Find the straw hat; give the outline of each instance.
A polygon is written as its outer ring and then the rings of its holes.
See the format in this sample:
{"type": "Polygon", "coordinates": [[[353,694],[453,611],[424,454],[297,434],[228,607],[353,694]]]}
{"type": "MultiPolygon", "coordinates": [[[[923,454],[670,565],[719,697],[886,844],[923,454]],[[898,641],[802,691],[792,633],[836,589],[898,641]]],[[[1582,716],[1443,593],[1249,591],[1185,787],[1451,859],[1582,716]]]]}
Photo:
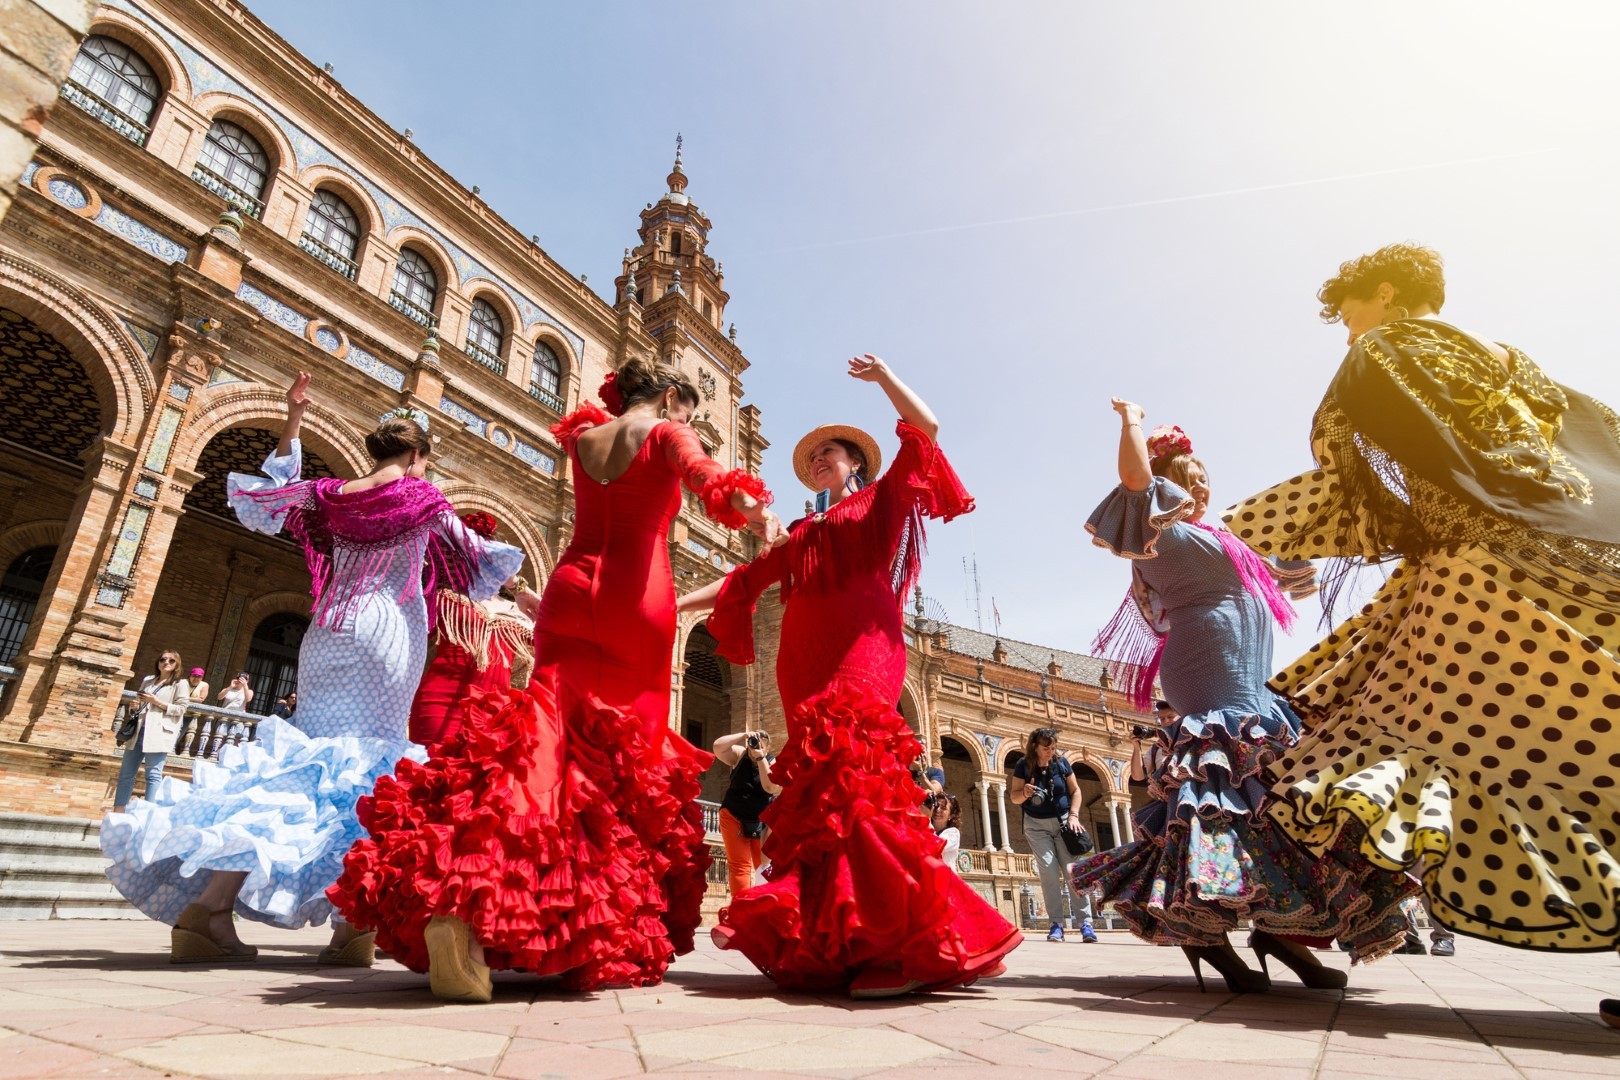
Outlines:
{"type": "Polygon", "coordinates": [[[808,433],[797,443],[793,456],[795,473],[802,483],[813,491],[823,490],[811,478],[810,459],[814,450],[827,440],[841,440],[855,445],[866,460],[866,476],[868,481],[877,479],[882,461],[881,452],[875,440],[863,430],[849,425],[832,424],[819,426],[808,433]]]}

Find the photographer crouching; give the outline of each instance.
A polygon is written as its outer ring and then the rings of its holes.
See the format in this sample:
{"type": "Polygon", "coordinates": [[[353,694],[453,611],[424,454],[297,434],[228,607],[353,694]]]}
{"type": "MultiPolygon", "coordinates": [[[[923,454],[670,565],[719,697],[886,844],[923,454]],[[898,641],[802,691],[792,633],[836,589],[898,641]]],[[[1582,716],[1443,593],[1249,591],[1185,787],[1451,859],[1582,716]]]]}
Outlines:
{"type": "Polygon", "coordinates": [[[770,770],[775,758],[770,753],[771,735],[764,731],[746,731],[718,738],[713,745],[713,753],[718,760],[732,769],[719,814],[721,835],[726,856],[730,894],[735,897],[752,885],[754,873],[763,863],[762,840],[765,828],[760,815],[782,788],[771,779],[770,770]]]}

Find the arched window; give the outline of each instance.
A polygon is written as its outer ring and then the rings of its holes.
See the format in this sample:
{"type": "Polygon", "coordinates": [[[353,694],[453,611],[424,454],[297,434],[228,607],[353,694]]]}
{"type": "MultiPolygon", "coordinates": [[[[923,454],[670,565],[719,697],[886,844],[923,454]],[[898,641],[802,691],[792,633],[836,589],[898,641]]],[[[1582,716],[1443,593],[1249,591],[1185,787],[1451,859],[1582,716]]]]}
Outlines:
{"type": "Polygon", "coordinates": [[[555,352],[545,342],[536,342],[531,368],[529,394],[558,413],[563,412],[563,403],[561,395],[561,364],[555,352]]]}
{"type": "Polygon", "coordinates": [[[404,248],[396,266],[390,299],[394,307],[424,326],[432,326],[434,322],[433,310],[438,292],[437,276],[427,259],[414,249],[404,248]]]}
{"type": "Polygon", "coordinates": [[[296,689],[299,648],[310,623],[308,619],[292,613],[278,613],[263,619],[253,633],[245,666],[254,695],[248,710],[261,715],[268,715],[279,698],[296,689]]]}
{"type": "Polygon", "coordinates": [[[151,67],[131,47],[111,38],[95,34],[85,40],[76,56],[61,92],[64,97],[137,145],[145,145],[161,87],[151,67]]]}
{"type": "Polygon", "coordinates": [[[0,580],[0,664],[10,664],[16,657],[27,633],[57,549],[53,546],[30,549],[14,559],[0,580]]]}
{"type": "Polygon", "coordinates": [[[501,355],[505,334],[504,322],[493,306],[481,298],[473,300],[466,343],[466,351],[475,359],[498,374],[505,375],[506,365],[501,355]]]}
{"type": "Polygon", "coordinates": [[[215,120],[207,134],[198,163],[193,171],[193,177],[198,183],[219,195],[239,211],[255,218],[262,217],[263,204],[262,200],[269,171],[269,159],[259,142],[239,125],[225,120],[215,120]]]}
{"type": "Polygon", "coordinates": [[[356,278],[357,266],[354,260],[358,245],[360,230],[359,220],[353,209],[333,192],[318,188],[307,215],[302,242],[303,248],[318,260],[352,280],[356,278]]]}

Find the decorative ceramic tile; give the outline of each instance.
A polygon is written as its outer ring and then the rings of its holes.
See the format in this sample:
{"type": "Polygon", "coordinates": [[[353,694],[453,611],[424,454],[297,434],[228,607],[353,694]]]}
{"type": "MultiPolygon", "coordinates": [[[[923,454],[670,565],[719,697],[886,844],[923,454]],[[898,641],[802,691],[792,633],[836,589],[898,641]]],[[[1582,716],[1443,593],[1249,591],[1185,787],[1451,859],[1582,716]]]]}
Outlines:
{"type": "Polygon", "coordinates": [[[188,401],[192,394],[192,390],[190,386],[178,382],[170,384],[167,391],[170,396],[182,402],[188,401]]]}
{"type": "Polygon", "coordinates": [[[123,590],[112,587],[100,587],[96,595],[96,601],[99,605],[117,608],[123,606],[125,595],[123,590]]]}
{"type": "Polygon", "coordinates": [[[688,550],[706,560],[710,555],[710,549],[705,545],[694,538],[688,537],[685,543],[688,550]]]}
{"type": "Polygon", "coordinates": [[[19,186],[25,187],[30,186],[33,178],[41,166],[36,162],[30,161],[25,167],[19,182],[19,186]]]}
{"type": "MultiPolygon", "coordinates": [[[[364,349],[351,345],[349,352],[345,357],[345,362],[396,390],[404,389],[405,377],[403,372],[381,360],[364,349]]],[[[325,331],[318,331],[318,335],[325,331]]]]}
{"type": "Polygon", "coordinates": [[[239,383],[249,381],[241,376],[222,367],[217,367],[210,376],[208,386],[211,387],[233,383],[239,383]]]}
{"type": "Polygon", "coordinates": [[[439,407],[440,411],[451,417],[482,436],[486,434],[487,422],[481,417],[447,397],[441,397],[439,407]]]}
{"type": "Polygon", "coordinates": [[[490,441],[499,448],[506,449],[511,443],[511,438],[505,430],[496,428],[489,432],[490,441]]]}
{"type": "Polygon", "coordinates": [[[143,467],[161,473],[165,471],[173,442],[183,415],[182,410],[173,406],[166,406],[159,420],[156,433],[150,446],[143,467]]]}
{"type": "Polygon", "coordinates": [[[89,198],[83,188],[69,180],[58,177],[50,180],[46,186],[52,198],[63,205],[75,210],[82,209],[89,205],[89,198]]]}
{"type": "Polygon", "coordinates": [[[155,499],[159,490],[158,482],[150,478],[143,478],[137,481],[135,488],[135,494],[140,497],[150,499],[155,499]]]}
{"type": "Polygon", "coordinates": [[[160,342],[157,333],[127,320],[120,320],[126,329],[136,340],[149,360],[154,358],[160,342]]]}
{"type": "Polygon", "coordinates": [[[558,461],[554,455],[529,444],[521,439],[515,439],[514,454],[520,459],[548,475],[555,475],[558,467],[558,461]]]}
{"type": "Polygon", "coordinates": [[[236,295],[255,308],[272,321],[297,334],[302,335],[311,319],[270,297],[251,284],[244,282],[239,287],[236,295]]]}
{"type": "Polygon", "coordinates": [[[107,568],[107,573],[121,577],[130,577],[151,513],[150,508],[137,504],[132,504],[127,507],[125,518],[107,568]]]}
{"type": "Polygon", "coordinates": [[[104,204],[93,220],[99,225],[120,236],[135,246],[170,263],[185,262],[190,250],[184,245],[152,229],[143,223],[104,204]]]}
{"type": "Polygon", "coordinates": [[[464,283],[478,276],[495,281],[522,313],[526,328],[542,321],[555,327],[569,339],[578,355],[583,353],[584,338],[502,280],[461,248],[359,172],[258,95],[227,74],[147,12],[129,0],[106,0],[106,6],[125,11],[148,25],[179,54],[191,78],[195,97],[211,91],[225,91],[255,104],[273,118],[293,149],[298,173],[314,164],[324,164],[343,172],[365,188],[381,207],[390,228],[397,224],[408,224],[434,237],[448,250],[464,283]]]}
{"type": "Polygon", "coordinates": [[[327,351],[336,352],[342,344],[341,338],[333,331],[325,327],[319,327],[315,333],[315,343],[327,351]]]}

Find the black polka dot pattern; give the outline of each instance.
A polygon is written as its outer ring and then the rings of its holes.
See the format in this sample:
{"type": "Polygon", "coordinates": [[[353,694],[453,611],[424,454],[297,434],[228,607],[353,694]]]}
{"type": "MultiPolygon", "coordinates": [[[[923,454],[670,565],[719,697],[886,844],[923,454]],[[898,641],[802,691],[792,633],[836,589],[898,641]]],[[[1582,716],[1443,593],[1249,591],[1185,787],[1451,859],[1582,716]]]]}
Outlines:
{"type": "Polygon", "coordinates": [[[1570,572],[1538,574],[1523,560],[1512,566],[1482,545],[1459,546],[1400,566],[1369,605],[1272,680],[1309,719],[1305,737],[1272,768],[1275,816],[1304,844],[1324,851],[1347,825],[1363,831],[1362,854],[1381,868],[1406,868],[1422,877],[1436,917],[1459,932],[1536,949],[1588,951],[1620,947],[1620,665],[1612,583],[1571,584],[1570,572]]]}

